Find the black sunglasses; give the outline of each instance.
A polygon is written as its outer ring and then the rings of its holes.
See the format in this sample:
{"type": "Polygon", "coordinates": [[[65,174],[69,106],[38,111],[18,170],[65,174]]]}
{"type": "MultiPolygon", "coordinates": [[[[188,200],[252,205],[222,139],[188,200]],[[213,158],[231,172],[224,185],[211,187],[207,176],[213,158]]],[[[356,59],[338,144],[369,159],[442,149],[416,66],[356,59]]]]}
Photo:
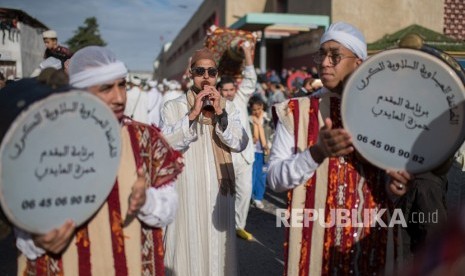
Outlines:
{"type": "Polygon", "coordinates": [[[218,69],[217,68],[209,67],[211,68],[195,67],[193,68],[191,68],[191,73],[195,76],[202,76],[206,73],[204,72],[207,71],[210,78],[211,77],[216,77],[218,73],[218,69]]]}

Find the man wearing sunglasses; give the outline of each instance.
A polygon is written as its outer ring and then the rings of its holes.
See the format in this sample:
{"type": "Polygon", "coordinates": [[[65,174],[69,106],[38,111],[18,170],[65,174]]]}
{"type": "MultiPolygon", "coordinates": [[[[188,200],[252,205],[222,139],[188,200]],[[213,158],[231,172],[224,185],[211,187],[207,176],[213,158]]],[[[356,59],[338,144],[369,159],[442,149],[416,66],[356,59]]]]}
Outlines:
{"type": "MultiPolygon", "coordinates": [[[[394,229],[361,218],[366,211],[377,210],[388,210],[390,202],[387,191],[399,196],[404,193],[413,176],[406,172],[384,171],[375,167],[364,160],[355,152],[350,134],[342,127],[340,115],[340,106],[343,88],[348,78],[367,57],[367,48],[363,34],[352,25],[342,22],[338,22],[331,25],[321,38],[319,51],[316,55],[315,62],[318,67],[318,72],[324,87],[316,92],[318,96],[296,98],[276,105],[275,110],[279,120],[277,124],[270,159],[270,165],[267,177],[270,187],[276,191],[290,190],[289,199],[291,210],[305,210],[303,221],[291,213],[289,221],[288,240],[285,244],[285,275],[369,275],[393,273],[395,245],[393,241],[395,236],[394,229]],[[335,210],[350,211],[346,219],[360,224],[337,222],[335,210]],[[310,220],[311,213],[319,215],[317,220],[310,220]]],[[[387,212],[380,214],[380,220],[387,222],[387,212]]]]}
{"type": "Polygon", "coordinates": [[[185,169],[178,179],[176,187],[179,194],[179,207],[175,222],[167,228],[165,264],[175,275],[237,275],[235,235],[234,203],[235,197],[235,178],[231,152],[244,150],[248,142],[248,137],[240,122],[240,114],[232,102],[225,100],[215,88],[218,71],[212,52],[205,48],[195,52],[191,60],[189,75],[193,82],[191,89],[184,95],[166,103],[162,110],[161,128],[167,139],[174,148],[183,152],[185,169]]]}

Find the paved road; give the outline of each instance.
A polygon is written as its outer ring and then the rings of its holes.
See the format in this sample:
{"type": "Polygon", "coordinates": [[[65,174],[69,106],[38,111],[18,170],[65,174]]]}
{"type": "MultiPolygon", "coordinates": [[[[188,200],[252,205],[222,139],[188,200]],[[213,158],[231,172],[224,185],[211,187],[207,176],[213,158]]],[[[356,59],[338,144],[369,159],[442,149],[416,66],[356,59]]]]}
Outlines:
{"type": "Polygon", "coordinates": [[[276,219],[275,210],[278,208],[286,208],[286,193],[277,193],[267,190],[265,195],[265,199],[263,202],[266,207],[262,210],[251,206],[248,216],[246,229],[254,235],[255,241],[247,241],[237,238],[238,245],[239,275],[244,276],[251,275],[256,276],[267,275],[265,276],[283,275],[284,264],[283,259],[283,246],[285,231],[284,227],[276,227],[276,219]]]}

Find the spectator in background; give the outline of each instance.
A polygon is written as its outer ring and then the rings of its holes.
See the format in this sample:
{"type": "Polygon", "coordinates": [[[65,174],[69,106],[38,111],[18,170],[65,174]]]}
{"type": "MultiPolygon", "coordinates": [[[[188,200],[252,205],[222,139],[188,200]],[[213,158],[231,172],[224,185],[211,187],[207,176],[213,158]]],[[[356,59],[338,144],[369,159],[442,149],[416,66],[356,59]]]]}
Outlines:
{"type": "Polygon", "coordinates": [[[161,118],[161,110],[163,103],[163,96],[161,92],[157,89],[157,82],[153,80],[147,82],[149,89],[148,93],[147,91],[148,99],[148,123],[151,125],[159,126],[161,118]]]}
{"type": "Polygon", "coordinates": [[[284,67],[281,71],[281,84],[285,86],[287,84],[287,80],[289,76],[289,71],[285,68],[284,67]]]}
{"type": "Polygon", "coordinates": [[[125,115],[136,121],[148,124],[148,94],[141,89],[141,79],[136,76],[131,76],[129,79],[129,86],[130,88],[127,92],[127,101],[126,106],[124,112],[125,115]]]}
{"type": "Polygon", "coordinates": [[[250,99],[249,104],[251,110],[250,121],[252,126],[253,142],[255,146],[255,155],[252,174],[253,175],[252,186],[252,197],[254,206],[260,209],[265,208],[262,201],[264,197],[266,184],[266,171],[267,161],[270,151],[270,139],[271,133],[270,120],[267,115],[265,102],[258,96],[255,96],[250,99]]]}
{"type": "Polygon", "coordinates": [[[294,93],[293,97],[305,97],[311,95],[313,92],[314,91],[312,85],[313,79],[312,77],[308,77],[303,80],[303,85],[294,93]]]}
{"type": "Polygon", "coordinates": [[[316,66],[312,66],[309,73],[314,79],[317,79],[318,77],[318,71],[316,66]]]}
{"type": "Polygon", "coordinates": [[[54,57],[58,59],[62,62],[62,66],[64,69],[64,62],[69,59],[71,58],[72,54],[69,49],[65,47],[58,44],[57,35],[56,31],[52,30],[48,30],[42,33],[44,43],[46,47],[46,49],[44,55],[44,59],[46,59],[50,57],[54,57]]]}
{"type": "Polygon", "coordinates": [[[280,78],[277,74],[275,70],[272,70],[269,72],[268,81],[269,82],[278,84],[281,83],[281,79],[280,78]]]}
{"type": "Polygon", "coordinates": [[[165,79],[164,78],[163,83],[167,89],[165,93],[163,95],[163,102],[165,103],[169,101],[177,98],[183,95],[183,91],[180,90],[180,86],[178,82],[174,80],[168,81],[165,79]]]}
{"type": "Polygon", "coordinates": [[[278,82],[273,82],[269,85],[269,89],[268,104],[271,106],[277,103],[280,103],[286,100],[287,98],[284,92],[284,87],[278,82]]]}
{"type": "Polygon", "coordinates": [[[252,138],[247,109],[249,100],[255,91],[257,80],[257,76],[254,69],[252,55],[254,47],[250,42],[240,44],[244,52],[245,64],[243,75],[235,76],[235,80],[229,76],[222,76],[218,88],[223,97],[230,101],[232,101],[240,113],[240,121],[247,134],[249,141],[245,150],[241,152],[231,152],[234,167],[236,186],[235,217],[236,225],[236,234],[243,239],[248,240],[252,240],[253,236],[245,230],[246,221],[249,209],[252,190],[252,166],[254,159],[254,152],[252,138]]]}

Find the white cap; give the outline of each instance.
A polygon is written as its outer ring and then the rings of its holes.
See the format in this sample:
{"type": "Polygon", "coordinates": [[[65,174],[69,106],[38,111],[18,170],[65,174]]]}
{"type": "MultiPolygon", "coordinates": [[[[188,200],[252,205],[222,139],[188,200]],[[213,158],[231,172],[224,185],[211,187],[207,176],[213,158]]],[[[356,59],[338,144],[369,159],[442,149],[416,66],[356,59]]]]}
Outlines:
{"type": "Polygon", "coordinates": [[[320,41],[320,45],[328,41],[333,40],[341,44],[345,47],[351,51],[358,57],[364,61],[367,57],[367,47],[363,33],[354,26],[350,24],[343,22],[337,22],[330,25],[328,29],[322,36],[320,41]]]}
{"type": "Polygon", "coordinates": [[[130,83],[134,84],[135,85],[141,85],[141,80],[138,76],[132,75],[130,78],[130,83]]]}
{"type": "Polygon", "coordinates": [[[174,80],[173,80],[169,82],[168,86],[169,90],[175,90],[179,88],[177,88],[178,86],[178,82],[174,80]]]}
{"type": "Polygon", "coordinates": [[[44,32],[43,33],[42,35],[44,39],[47,38],[55,38],[56,40],[57,36],[57,35],[56,31],[52,30],[48,30],[44,32]]]}
{"type": "Polygon", "coordinates": [[[156,87],[157,83],[157,81],[153,80],[151,80],[147,82],[148,86],[152,88],[156,87]]]}

